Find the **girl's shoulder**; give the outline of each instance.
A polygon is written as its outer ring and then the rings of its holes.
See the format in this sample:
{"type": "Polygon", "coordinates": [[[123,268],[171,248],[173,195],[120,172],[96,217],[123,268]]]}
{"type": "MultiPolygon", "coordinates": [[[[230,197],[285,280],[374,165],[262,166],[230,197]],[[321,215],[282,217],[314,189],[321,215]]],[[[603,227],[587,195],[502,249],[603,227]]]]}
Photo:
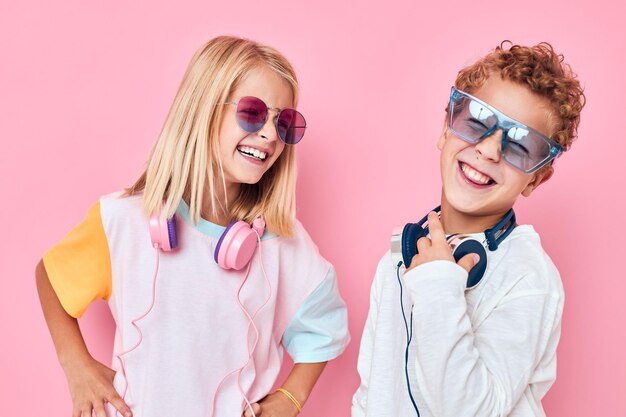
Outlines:
{"type": "Polygon", "coordinates": [[[121,190],[122,191],[117,191],[101,196],[100,199],[101,202],[106,202],[110,204],[123,207],[139,205],[141,208],[143,193],[140,193],[131,195],[127,195],[125,191],[121,190]]]}
{"type": "Polygon", "coordinates": [[[118,191],[100,197],[101,216],[104,224],[119,223],[133,223],[139,220],[145,220],[146,216],[143,210],[142,200],[143,194],[127,195],[122,191],[118,191]]]}
{"type": "Polygon", "coordinates": [[[268,240],[268,242],[275,241],[280,246],[280,250],[284,253],[291,253],[294,257],[298,257],[301,259],[302,256],[307,255],[327,262],[321,255],[318,247],[302,223],[297,218],[294,222],[294,233],[292,237],[278,237],[275,239],[268,240]]]}
{"type": "Polygon", "coordinates": [[[294,233],[292,237],[279,237],[279,239],[287,244],[308,246],[313,247],[317,249],[317,246],[312,239],[310,235],[300,220],[296,219],[294,221],[294,228],[293,226],[294,233]]]}

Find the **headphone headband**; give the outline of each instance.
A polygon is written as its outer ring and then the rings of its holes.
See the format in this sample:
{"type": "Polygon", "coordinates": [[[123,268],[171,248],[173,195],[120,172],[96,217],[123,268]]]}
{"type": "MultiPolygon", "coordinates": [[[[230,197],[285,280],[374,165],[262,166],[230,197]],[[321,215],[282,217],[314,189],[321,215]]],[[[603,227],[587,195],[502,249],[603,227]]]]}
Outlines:
{"type": "Polygon", "coordinates": [[[485,235],[488,245],[489,251],[496,251],[499,245],[513,230],[517,226],[515,214],[512,207],[499,222],[491,228],[484,231],[485,235]]]}
{"type": "MultiPolygon", "coordinates": [[[[487,256],[485,244],[490,251],[496,251],[499,245],[512,231],[517,226],[514,210],[510,209],[494,226],[484,231],[486,241],[480,241],[472,237],[463,235],[459,236],[455,235],[449,236],[457,238],[447,242],[453,247],[453,255],[456,261],[468,253],[477,253],[480,258],[479,262],[469,271],[467,284],[467,288],[472,288],[478,284],[486,270],[487,264],[487,256]]],[[[416,243],[420,238],[428,235],[429,231],[427,221],[429,216],[425,216],[417,223],[407,223],[402,230],[396,229],[392,232],[391,247],[391,254],[394,264],[398,269],[402,266],[408,267],[414,256],[418,253],[416,243]]],[[[441,210],[441,205],[432,210],[439,214],[441,210]]]]}
{"type": "MultiPolygon", "coordinates": [[[[487,241],[488,249],[491,251],[496,251],[499,245],[512,231],[517,226],[515,213],[511,207],[507,212],[493,227],[485,230],[484,233],[487,241]]],[[[424,226],[427,223],[428,215],[425,215],[416,225],[424,229],[426,236],[429,232],[428,225],[424,226]]],[[[441,212],[441,205],[432,210],[438,214],[441,212]]]]}

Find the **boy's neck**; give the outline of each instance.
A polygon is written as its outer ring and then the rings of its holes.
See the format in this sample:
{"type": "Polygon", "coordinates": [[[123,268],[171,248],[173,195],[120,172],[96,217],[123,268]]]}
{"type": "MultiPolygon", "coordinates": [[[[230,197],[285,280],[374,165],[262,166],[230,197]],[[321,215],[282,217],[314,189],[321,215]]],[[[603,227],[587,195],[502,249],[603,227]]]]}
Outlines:
{"type": "Polygon", "coordinates": [[[440,220],[447,235],[461,233],[459,234],[481,233],[497,224],[506,214],[508,210],[498,213],[487,215],[474,215],[457,211],[442,195],[440,220]]]}

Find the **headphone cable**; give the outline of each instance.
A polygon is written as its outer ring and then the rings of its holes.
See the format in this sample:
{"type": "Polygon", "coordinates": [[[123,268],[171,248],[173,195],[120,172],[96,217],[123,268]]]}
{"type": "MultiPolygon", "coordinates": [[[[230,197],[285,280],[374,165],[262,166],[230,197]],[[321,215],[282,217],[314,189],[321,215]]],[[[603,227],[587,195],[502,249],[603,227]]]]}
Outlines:
{"type": "Polygon", "coordinates": [[[409,397],[418,417],[420,417],[420,413],[417,405],[412,393],[411,388],[408,370],[408,363],[409,349],[413,334],[413,318],[412,305],[411,310],[410,320],[408,323],[406,317],[404,310],[403,297],[403,288],[400,277],[399,272],[400,266],[404,263],[401,261],[399,261],[396,268],[396,272],[397,278],[400,288],[400,305],[405,327],[407,340],[405,351],[405,375],[409,397]],[[409,322],[410,324],[410,333],[409,330],[409,322]]]}

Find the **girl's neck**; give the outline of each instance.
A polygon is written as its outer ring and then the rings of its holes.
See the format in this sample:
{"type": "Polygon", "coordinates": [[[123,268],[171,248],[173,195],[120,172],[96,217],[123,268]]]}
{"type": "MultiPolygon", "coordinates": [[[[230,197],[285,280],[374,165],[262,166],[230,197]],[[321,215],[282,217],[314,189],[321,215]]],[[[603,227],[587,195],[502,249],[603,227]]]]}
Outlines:
{"type": "Polygon", "coordinates": [[[217,206],[214,211],[212,205],[212,201],[208,185],[205,188],[203,195],[203,202],[201,212],[201,217],[209,222],[223,226],[227,226],[230,221],[230,216],[226,202],[228,202],[228,206],[232,207],[232,205],[236,199],[239,193],[240,185],[239,183],[226,182],[226,195],[224,192],[221,181],[216,181],[215,194],[215,199],[217,206]]]}
{"type": "Polygon", "coordinates": [[[441,212],[440,219],[447,235],[454,234],[460,234],[481,233],[497,224],[504,216],[506,212],[487,215],[475,215],[461,212],[457,210],[448,202],[442,193],[441,206],[441,212]]]}

